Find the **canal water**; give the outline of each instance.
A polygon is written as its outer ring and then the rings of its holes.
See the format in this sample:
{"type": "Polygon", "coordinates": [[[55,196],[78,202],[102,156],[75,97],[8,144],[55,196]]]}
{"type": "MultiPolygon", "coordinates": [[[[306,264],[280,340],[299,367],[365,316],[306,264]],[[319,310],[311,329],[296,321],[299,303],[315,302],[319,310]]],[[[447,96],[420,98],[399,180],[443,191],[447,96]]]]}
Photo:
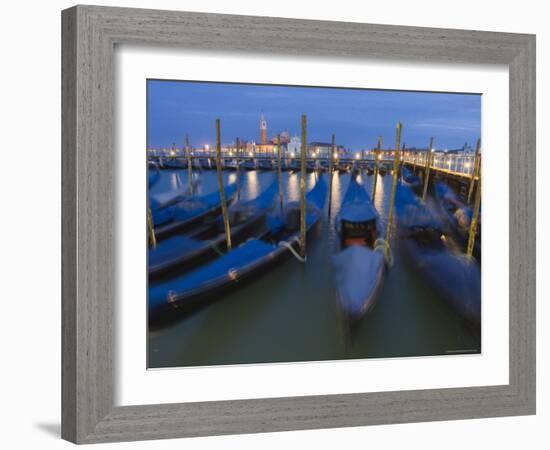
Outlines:
{"type": "MultiPolygon", "coordinates": [[[[334,173],[331,218],[327,217],[327,200],[323,222],[309,238],[307,244],[307,263],[303,264],[291,256],[280,265],[194,314],[165,327],[148,331],[148,364],[149,368],[238,364],[444,355],[481,352],[480,334],[469,327],[460,318],[400,256],[398,238],[393,243],[394,265],[388,272],[374,308],[362,320],[351,335],[338,310],[332,274],[331,257],[338,245],[334,222],[350,180],[350,175],[334,173]]],[[[241,199],[253,198],[269,185],[276,175],[272,172],[243,171],[241,199]]],[[[392,180],[390,174],[378,177],[375,204],[385,230],[392,180]]],[[[151,193],[187,186],[187,170],[166,170],[161,172],[160,181],[151,188],[151,193]]],[[[300,173],[283,172],[284,201],[298,201],[300,173]]],[[[217,189],[215,171],[203,171],[200,176],[199,194],[208,193],[217,189]]],[[[374,178],[363,173],[358,180],[371,192],[374,178]]],[[[307,173],[307,186],[311,189],[317,176],[329,176],[307,173]]],[[[235,172],[226,171],[223,178],[226,183],[235,179],[235,172]]]]}

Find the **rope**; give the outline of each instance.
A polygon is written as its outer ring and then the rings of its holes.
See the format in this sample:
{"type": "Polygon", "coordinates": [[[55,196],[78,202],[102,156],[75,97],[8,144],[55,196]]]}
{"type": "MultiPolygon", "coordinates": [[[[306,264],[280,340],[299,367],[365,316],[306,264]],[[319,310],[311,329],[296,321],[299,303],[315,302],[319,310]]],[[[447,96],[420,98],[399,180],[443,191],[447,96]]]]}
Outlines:
{"type": "Polygon", "coordinates": [[[393,257],[389,243],[384,239],[383,238],[379,238],[375,241],[374,246],[374,250],[383,252],[385,259],[386,265],[391,268],[393,265],[394,260],[393,257]]]}
{"type": "Polygon", "coordinates": [[[292,242],[293,242],[297,242],[299,238],[295,237],[291,240],[291,242],[285,241],[280,241],[278,245],[286,248],[294,255],[297,260],[303,263],[307,262],[307,257],[302,258],[296,251],[292,246],[292,242]]]}

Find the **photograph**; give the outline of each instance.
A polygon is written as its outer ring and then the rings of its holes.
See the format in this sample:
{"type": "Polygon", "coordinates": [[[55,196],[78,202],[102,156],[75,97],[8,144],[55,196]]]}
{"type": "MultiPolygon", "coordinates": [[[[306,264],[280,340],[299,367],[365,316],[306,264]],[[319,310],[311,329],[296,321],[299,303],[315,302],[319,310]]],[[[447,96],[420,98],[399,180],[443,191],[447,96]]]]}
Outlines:
{"type": "Polygon", "coordinates": [[[144,163],[147,187],[147,209],[143,214],[147,237],[147,369],[248,364],[299,363],[377,358],[438,357],[482,354],[481,247],[482,95],[474,92],[433,92],[323,86],[305,86],[160,79],[146,79],[147,134],[144,163]]]}

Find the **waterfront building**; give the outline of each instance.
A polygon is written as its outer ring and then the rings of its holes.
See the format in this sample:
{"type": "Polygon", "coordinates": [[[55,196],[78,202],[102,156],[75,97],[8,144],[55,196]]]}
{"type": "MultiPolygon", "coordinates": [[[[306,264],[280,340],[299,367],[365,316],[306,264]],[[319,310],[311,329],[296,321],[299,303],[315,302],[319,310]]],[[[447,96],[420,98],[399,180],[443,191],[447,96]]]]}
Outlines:
{"type": "Polygon", "coordinates": [[[252,141],[251,150],[255,155],[275,155],[276,153],[277,141],[276,137],[270,140],[267,139],[267,121],[262,113],[260,117],[259,125],[260,135],[260,140],[259,144],[252,141]]]}
{"type": "Polygon", "coordinates": [[[286,145],[290,142],[290,136],[288,131],[286,130],[285,130],[280,134],[281,144],[286,145]]]}
{"type": "MultiPolygon", "coordinates": [[[[312,157],[327,158],[331,155],[332,151],[332,143],[322,142],[310,142],[308,145],[308,157],[312,157]]],[[[346,154],[345,148],[340,145],[336,145],[336,150],[339,158],[346,154]]]]}
{"type": "Polygon", "coordinates": [[[293,136],[289,141],[286,147],[286,156],[289,157],[295,157],[299,155],[300,155],[301,147],[301,141],[300,137],[296,136],[293,136]]]}
{"type": "Polygon", "coordinates": [[[266,145],[267,143],[267,122],[264,117],[263,112],[260,117],[260,144],[262,145],[266,145]]]}

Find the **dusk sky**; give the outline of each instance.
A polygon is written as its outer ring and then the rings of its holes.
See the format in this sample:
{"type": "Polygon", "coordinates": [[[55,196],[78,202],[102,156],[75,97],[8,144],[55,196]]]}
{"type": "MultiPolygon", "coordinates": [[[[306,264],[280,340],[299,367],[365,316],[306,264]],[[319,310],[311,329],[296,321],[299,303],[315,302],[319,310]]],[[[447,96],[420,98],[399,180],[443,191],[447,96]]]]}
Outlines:
{"type": "Polygon", "coordinates": [[[384,148],[393,146],[395,141],[395,127],[398,120],[403,123],[402,143],[409,147],[427,147],[430,136],[434,136],[434,148],[439,149],[450,149],[461,148],[467,141],[473,148],[481,132],[481,95],[449,94],[375,90],[322,88],[152,80],[148,80],[148,147],[170,147],[174,143],[181,148],[186,132],[189,136],[191,146],[198,147],[215,144],[215,119],[219,118],[221,122],[221,139],[223,144],[233,143],[236,138],[259,141],[259,119],[262,112],[268,123],[268,139],[285,129],[292,135],[300,135],[300,114],[306,114],[308,121],[308,142],[317,141],[330,142],[332,132],[336,134],[337,143],[353,150],[375,147],[377,136],[382,136],[384,148]]]}

